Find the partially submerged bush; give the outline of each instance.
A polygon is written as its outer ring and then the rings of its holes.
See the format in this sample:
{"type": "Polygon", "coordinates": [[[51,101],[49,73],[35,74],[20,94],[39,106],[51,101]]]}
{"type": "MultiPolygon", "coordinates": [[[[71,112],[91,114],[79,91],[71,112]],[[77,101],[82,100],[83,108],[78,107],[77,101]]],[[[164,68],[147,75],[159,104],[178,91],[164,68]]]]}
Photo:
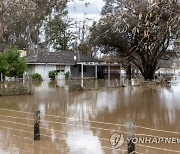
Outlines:
{"type": "Polygon", "coordinates": [[[32,80],[37,80],[42,81],[43,80],[41,75],[39,73],[36,73],[32,74],[31,78],[32,76],[32,80]]]}
{"type": "Polygon", "coordinates": [[[0,88],[0,96],[9,96],[24,95],[30,95],[31,94],[31,90],[27,87],[22,85],[16,85],[16,86],[4,88],[0,88]]]}
{"type": "Polygon", "coordinates": [[[65,79],[69,79],[71,76],[70,72],[69,71],[64,74],[65,78],[65,79]]]}
{"type": "Polygon", "coordinates": [[[82,87],[80,86],[82,85],[75,84],[73,84],[69,86],[69,90],[70,92],[79,91],[83,91],[86,90],[82,87]]]}
{"type": "Polygon", "coordinates": [[[49,71],[48,75],[50,79],[51,80],[55,80],[57,75],[58,75],[57,71],[55,70],[53,71],[49,71]]]}

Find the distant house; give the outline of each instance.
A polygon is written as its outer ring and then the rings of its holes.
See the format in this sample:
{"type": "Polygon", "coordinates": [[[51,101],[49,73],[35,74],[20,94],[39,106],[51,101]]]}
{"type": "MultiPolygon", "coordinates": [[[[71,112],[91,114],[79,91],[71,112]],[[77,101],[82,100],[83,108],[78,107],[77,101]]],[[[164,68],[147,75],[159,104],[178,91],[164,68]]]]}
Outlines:
{"type": "Polygon", "coordinates": [[[161,60],[161,63],[159,64],[159,68],[156,72],[156,73],[165,74],[173,74],[178,75],[176,74],[180,75],[180,61],[176,59],[171,59],[167,60],[161,60]]]}
{"type": "Polygon", "coordinates": [[[83,56],[84,55],[79,56],[75,53],[71,51],[61,51],[59,52],[41,52],[26,56],[26,58],[28,66],[27,75],[31,75],[35,73],[40,73],[44,80],[45,80],[49,79],[48,74],[49,71],[56,70],[58,73],[57,79],[63,79],[65,78],[64,74],[69,71],[71,75],[71,77],[77,78],[92,77],[98,78],[98,74],[102,74],[103,69],[103,65],[98,65],[102,62],[94,58],[83,56]]]}

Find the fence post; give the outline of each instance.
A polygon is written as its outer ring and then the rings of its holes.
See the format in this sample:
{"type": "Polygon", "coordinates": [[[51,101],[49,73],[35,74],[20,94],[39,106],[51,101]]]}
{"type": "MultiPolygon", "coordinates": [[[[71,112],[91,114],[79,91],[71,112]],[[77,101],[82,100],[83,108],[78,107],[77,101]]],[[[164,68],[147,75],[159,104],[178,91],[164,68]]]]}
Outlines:
{"type": "Polygon", "coordinates": [[[34,139],[35,141],[40,140],[40,111],[35,111],[34,114],[34,139]]]}
{"type": "Polygon", "coordinates": [[[134,137],[134,123],[132,122],[128,122],[127,127],[127,131],[128,145],[128,154],[135,154],[135,145],[132,140],[134,137]]]}

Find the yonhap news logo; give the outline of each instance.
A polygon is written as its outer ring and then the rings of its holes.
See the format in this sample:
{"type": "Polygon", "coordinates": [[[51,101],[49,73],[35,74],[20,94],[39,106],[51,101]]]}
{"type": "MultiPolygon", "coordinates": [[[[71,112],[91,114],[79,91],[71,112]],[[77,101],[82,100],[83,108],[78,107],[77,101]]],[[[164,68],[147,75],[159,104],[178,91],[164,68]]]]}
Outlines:
{"type": "Polygon", "coordinates": [[[110,138],[110,143],[112,147],[112,148],[117,149],[121,147],[124,143],[141,144],[158,144],[162,143],[169,144],[180,144],[180,137],[151,137],[147,136],[139,137],[127,137],[126,141],[125,143],[125,139],[124,136],[122,132],[116,132],[112,134],[110,138]]]}
{"type": "Polygon", "coordinates": [[[128,143],[131,142],[135,144],[158,144],[162,143],[169,144],[180,144],[180,138],[178,137],[129,137],[131,138],[127,138],[127,141],[128,143]]]}
{"type": "Polygon", "coordinates": [[[116,132],[112,134],[110,138],[110,141],[112,148],[117,149],[122,146],[124,142],[124,138],[123,133],[119,132],[116,132]]]}

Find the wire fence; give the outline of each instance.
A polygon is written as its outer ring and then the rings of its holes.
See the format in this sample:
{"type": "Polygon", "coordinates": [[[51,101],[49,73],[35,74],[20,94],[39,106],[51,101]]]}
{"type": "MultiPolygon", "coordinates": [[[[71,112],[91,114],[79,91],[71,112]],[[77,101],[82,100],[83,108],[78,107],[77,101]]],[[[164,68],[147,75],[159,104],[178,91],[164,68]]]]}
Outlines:
{"type": "MultiPolygon", "coordinates": [[[[70,119],[74,120],[76,119],[62,116],[49,115],[47,114],[42,114],[42,116],[49,117],[57,119],[56,120],[45,120],[44,118],[44,122],[40,122],[40,128],[41,130],[45,130],[47,131],[42,131],[40,135],[44,137],[47,137],[51,139],[53,138],[60,141],[63,140],[67,143],[67,135],[73,135],[73,138],[79,139],[84,138],[87,136],[85,135],[81,135],[78,133],[51,128],[47,128],[49,127],[43,124],[46,122],[52,125],[54,124],[58,124],[61,126],[67,126],[74,127],[91,129],[96,130],[103,132],[109,132],[107,133],[117,132],[121,132],[127,136],[128,136],[128,132],[123,130],[117,129],[106,128],[89,126],[77,124],[57,121],[57,120],[58,119],[56,118],[70,120],[70,119]],[[59,135],[62,137],[57,137],[57,134],[54,138],[51,133],[52,130],[56,133],[58,133],[66,135],[66,137],[63,137],[63,135],[59,135]]],[[[34,133],[33,131],[25,130],[26,127],[32,129],[34,126],[34,119],[30,117],[31,118],[27,118],[20,116],[12,116],[0,114],[1,120],[0,118],[0,123],[7,124],[8,124],[8,126],[0,126],[1,129],[16,131],[17,132],[21,132],[33,135],[34,133]],[[22,129],[13,128],[13,125],[23,126],[21,128],[22,129]],[[17,118],[19,120],[24,120],[27,122],[16,122],[17,118]],[[7,119],[5,120],[1,118],[5,118],[7,119]],[[9,126],[9,124],[13,124],[12,125],[9,126]]],[[[116,149],[111,146],[110,143],[110,139],[108,138],[103,138],[97,135],[99,141],[103,142],[107,142],[110,144],[101,145],[101,148],[104,149],[116,151],[127,152],[128,148],[126,148],[127,150],[120,148],[116,149]]],[[[141,147],[144,149],[152,149],[156,150],[160,152],[165,151],[173,153],[180,153],[180,151],[176,150],[158,147],[155,147],[147,145],[137,143],[136,145],[137,147],[141,147]]],[[[180,133],[178,132],[169,131],[165,130],[150,128],[136,125],[135,127],[136,129],[140,129],[147,130],[153,132],[160,132],[168,134],[179,135],[180,135],[180,133]]],[[[101,124],[112,127],[117,126],[124,128],[128,127],[127,126],[126,124],[119,124],[100,121],[96,121],[92,120],[86,121],[80,120],[84,122],[83,124],[86,122],[92,123],[101,124]]],[[[21,111],[12,110],[4,109],[0,108],[0,110],[10,112],[14,112],[23,114],[34,115],[34,113],[21,111]]],[[[159,137],[163,136],[159,136],[148,134],[135,134],[135,136],[159,137]]],[[[142,152],[140,152],[136,150],[132,152],[134,152],[138,154],[142,152]]],[[[88,138],[88,140],[97,140],[93,138],[92,138],[88,138]]],[[[28,139],[26,137],[18,136],[20,137],[24,139],[28,139]]],[[[16,135],[11,134],[15,137],[19,137],[16,135]]],[[[45,148],[47,147],[42,147],[45,148]]]]}

